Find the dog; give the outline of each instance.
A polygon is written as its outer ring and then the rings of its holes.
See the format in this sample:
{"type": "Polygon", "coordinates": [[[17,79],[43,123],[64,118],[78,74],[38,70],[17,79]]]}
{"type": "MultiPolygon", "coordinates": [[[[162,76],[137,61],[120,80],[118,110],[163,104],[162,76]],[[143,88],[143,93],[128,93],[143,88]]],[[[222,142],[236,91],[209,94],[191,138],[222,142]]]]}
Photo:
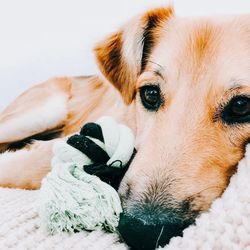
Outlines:
{"type": "Polygon", "coordinates": [[[0,185],[4,187],[32,189],[39,189],[42,179],[50,170],[50,162],[52,155],[52,145],[59,138],[66,137],[79,131],[84,123],[95,120],[102,115],[109,115],[132,128],[136,136],[136,145],[137,153],[120,185],[119,191],[124,211],[121,217],[119,228],[122,238],[135,249],[153,249],[158,246],[168,243],[171,237],[182,234],[183,229],[192,223],[199,214],[208,210],[212,202],[223,193],[236,169],[237,164],[244,155],[245,147],[250,135],[250,15],[209,18],[180,18],[175,16],[173,8],[164,7],[151,10],[134,18],[114,33],[96,45],[94,51],[101,74],[97,76],[54,78],[30,88],[3,111],[0,117],[0,185]]]}

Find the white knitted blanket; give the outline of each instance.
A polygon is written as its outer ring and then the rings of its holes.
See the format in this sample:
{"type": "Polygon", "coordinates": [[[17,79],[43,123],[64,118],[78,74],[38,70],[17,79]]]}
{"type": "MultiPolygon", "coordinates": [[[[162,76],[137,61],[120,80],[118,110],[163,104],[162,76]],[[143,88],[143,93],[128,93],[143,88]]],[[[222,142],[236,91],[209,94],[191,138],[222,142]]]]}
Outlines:
{"type": "MultiPolygon", "coordinates": [[[[232,177],[229,185],[222,197],[216,200],[209,211],[203,214],[196,220],[196,224],[184,230],[184,237],[174,237],[164,249],[169,250],[176,250],[201,249],[208,250],[212,249],[219,250],[250,249],[250,146],[247,146],[247,152],[245,158],[239,162],[237,173],[232,177]]],[[[39,191],[32,191],[9,189],[0,188],[0,249],[44,249],[48,250],[55,249],[90,249],[105,250],[103,249],[118,250],[127,249],[126,245],[119,243],[118,236],[99,231],[91,232],[85,232],[69,235],[65,233],[52,236],[48,236],[40,227],[40,220],[37,213],[36,201],[39,196],[39,191]]]]}

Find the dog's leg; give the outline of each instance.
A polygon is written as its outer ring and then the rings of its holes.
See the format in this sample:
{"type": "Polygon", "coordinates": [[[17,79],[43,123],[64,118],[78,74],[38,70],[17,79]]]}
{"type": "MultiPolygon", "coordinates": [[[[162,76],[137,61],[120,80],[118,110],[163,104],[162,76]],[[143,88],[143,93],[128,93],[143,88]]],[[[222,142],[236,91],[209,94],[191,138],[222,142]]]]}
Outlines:
{"type": "Polygon", "coordinates": [[[8,145],[32,137],[35,139],[39,136],[50,133],[59,129],[63,126],[68,117],[68,103],[71,96],[71,80],[68,78],[55,78],[34,86],[21,95],[0,114],[0,152],[4,152],[8,147],[8,145]]]}
{"type": "Polygon", "coordinates": [[[32,189],[38,189],[40,186],[42,178],[50,171],[51,167],[52,152],[52,148],[53,144],[57,139],[49,141],[37,141],[23,149],[18,151],[12,152],[6,152],[0,155],[0,186],[5,187],[17,188],[32,189]]]}

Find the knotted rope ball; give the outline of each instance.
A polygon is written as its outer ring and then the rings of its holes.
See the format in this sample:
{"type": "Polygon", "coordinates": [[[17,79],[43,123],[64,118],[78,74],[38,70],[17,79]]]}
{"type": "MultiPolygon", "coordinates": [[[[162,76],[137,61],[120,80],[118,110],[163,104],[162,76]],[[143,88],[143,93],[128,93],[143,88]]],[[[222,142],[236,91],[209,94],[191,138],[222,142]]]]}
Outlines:
{"type": "Polygon", "coordinates": [[[87,123],[81,130],[80,134],[74,135],[66,141],[62,140],[55,143],[53,149],[54,156],[52,160],[52,171],[43,179],[40,192],[41,196],[40,209],[40,216],[48,231],[53,234],[64,231],[71,232],[77,232],[83,230],[89,230],[104,229],[113,232],[115,231],[119,221],[119,216],[122,211],[121,203],[116,190],[128,167],[128,164],[134,152],[134,136],[131,130],[124,125],[118,123],[110,117],[103,117],[95,123],[87,123]]]}

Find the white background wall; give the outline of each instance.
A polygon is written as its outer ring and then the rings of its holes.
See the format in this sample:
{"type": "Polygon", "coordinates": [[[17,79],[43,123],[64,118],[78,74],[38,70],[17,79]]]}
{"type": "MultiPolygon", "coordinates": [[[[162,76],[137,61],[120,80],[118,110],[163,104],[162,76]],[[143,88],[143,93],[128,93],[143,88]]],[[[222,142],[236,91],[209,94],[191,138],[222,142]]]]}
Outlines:
{"type": "MultiPolygon", "coordinates": [[[[0,110],[18,95],[22,91],[31,85],[53,76],[64,75],[83,75],[95,73],[97,71],[91,49],[94,43],[110,32],[113,31],[128,19],[136,14],[141,12],[149,7],[165,5],[170,1],[166,0],[51,0],[0,0],[0,110]]],[[[223,14],[236,13],[250,13],[250,0],[172,0],[171,2],[175,7],[177,14],[182,16],[223,14]]]]}

